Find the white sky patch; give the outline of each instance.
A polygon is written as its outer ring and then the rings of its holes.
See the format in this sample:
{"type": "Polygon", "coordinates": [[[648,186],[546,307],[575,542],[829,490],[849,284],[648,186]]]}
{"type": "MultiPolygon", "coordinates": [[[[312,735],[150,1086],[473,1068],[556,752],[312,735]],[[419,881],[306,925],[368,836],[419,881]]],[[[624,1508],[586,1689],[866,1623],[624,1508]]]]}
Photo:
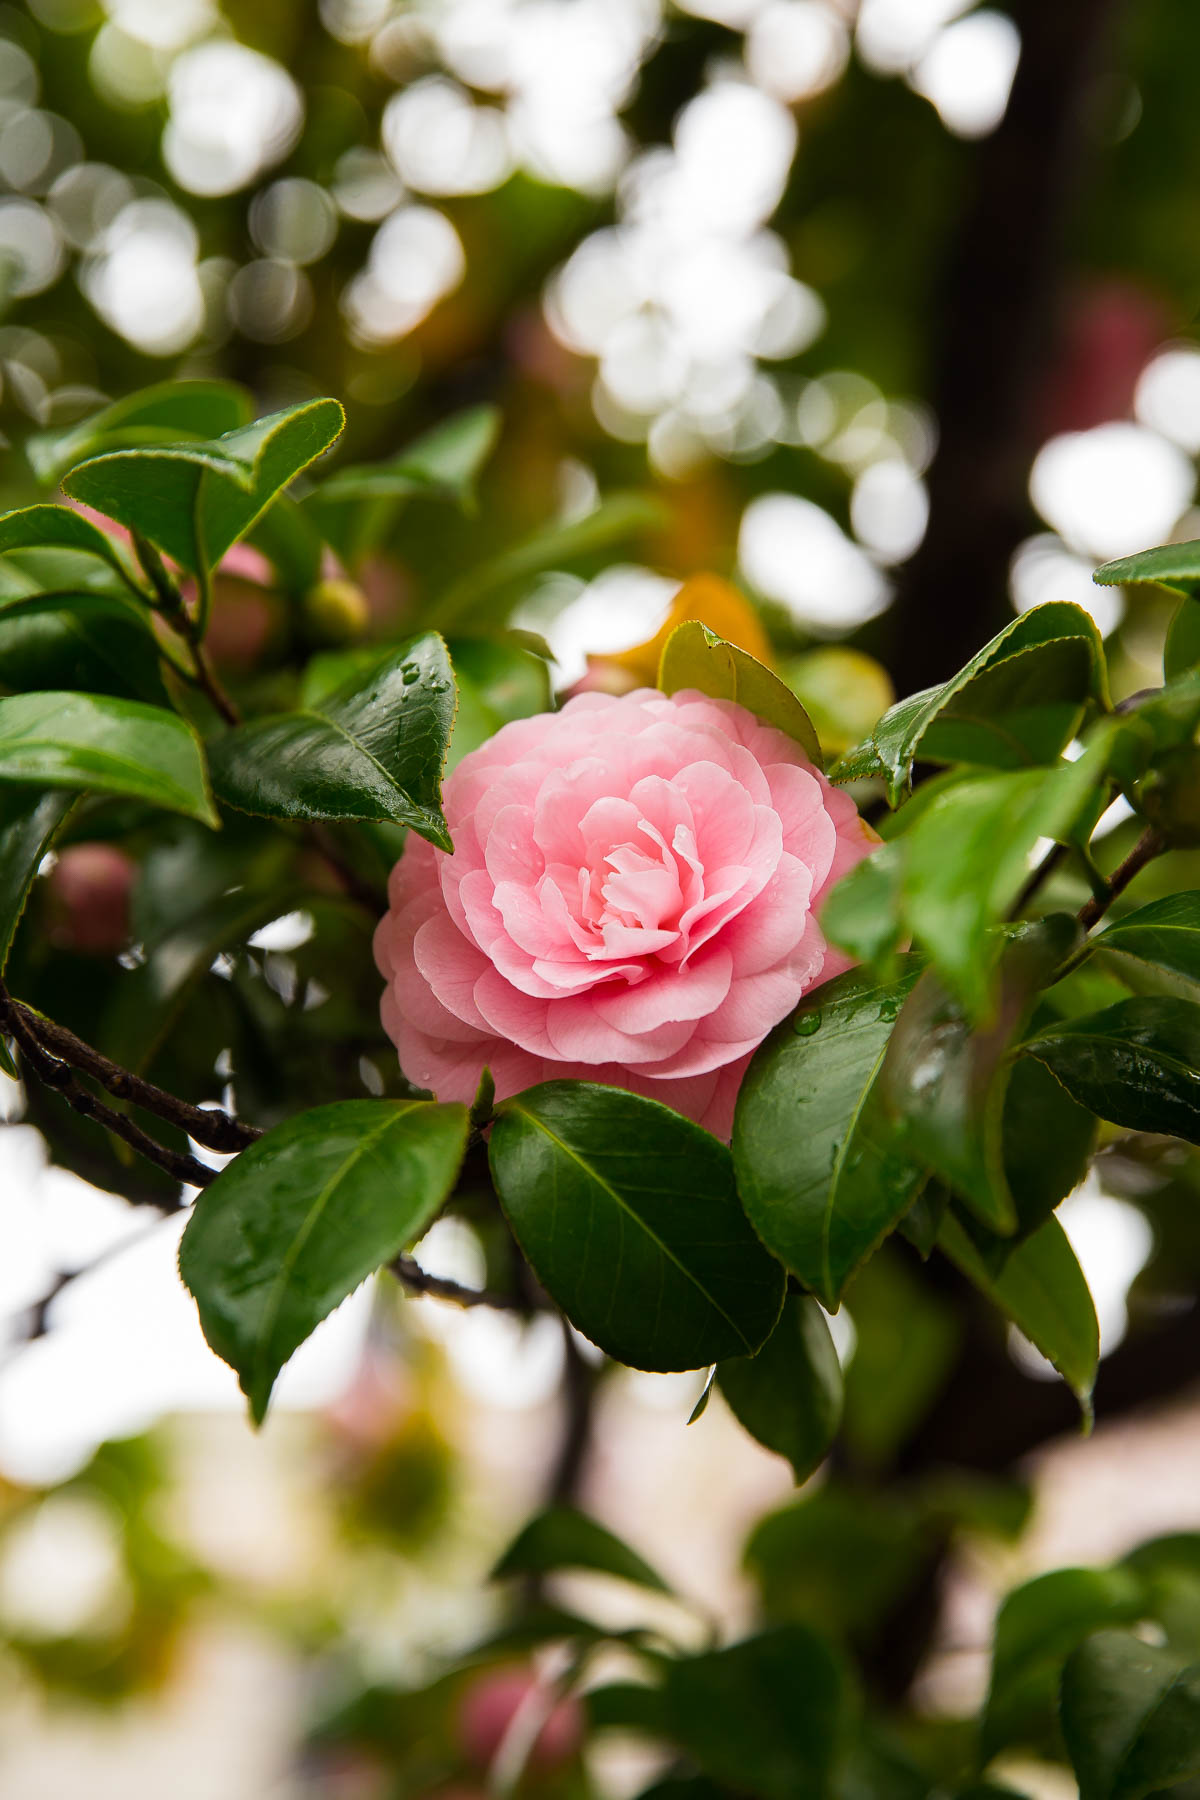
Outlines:
{"type": "Polygon", "coordinates": [[[888,583],[877,567],[824,510],[809,500],[783,493],[769,493],[752,501],[742,516],[738,549],[739,564],[748,581],[764,596],[784,606],[797,622],[818,635],[835,635],[854,628],[884,610],[891,595],[888,583]]]}
{"type": "Polygon", "coordinates": [[[1025,540],[1014,553],[1010,566],[1010,595],[1015,612],[1023,613],[1036,606],[1054,601],[1076,603],[1093,618],[1102,636],[1107,636],[1120,622],[1124,614],[1124,598],[1120,587],[1098,586],[1092,579],[1094,560],[1076,555],[1053,533],[1042,533],[1025,540]]]}
{"type": "Polygon", "coordinates": [[[1050,439],[1037,454],[1030,476],[1030,496],[1038,512],[1076,552],[1103,561],[1166,541],[1192,498],[1196,483],[1195,468],[1176,444],[1139,424],[1113,421],[1086,431],[1063,434],[1050,439]]]}
{"type": "Polygon", "coordinates": [[[169,118],[163,134],[162,153],[170,173],[189,192],[205,196],[225,195],[246,186],[285,155],[298,137],[305,116],[302,95],[292,76],[278,62],[235,41],[213,40],[181,53],[172,64],[168,81],[169,118]]]}
{"type": "Polygon", "coordinates": [[[1135,415],[1140,423],[1170,439],[1190,455],[1200,454],[1200,350],[1191,345],[1175,345],[1160,351],[1146,366],[1138,380],[1134,402],[1135,415]]]}
{"type": "Polygon", "coordinates": [[[942,29],[918,60],[909,78],[911,87],[933,104],[947,130],[962,138],[978,138],[993,132],[1004,116],[1020,56],[1020,35],[1013,21],[1001,12],[978,10],[942,29]]]}

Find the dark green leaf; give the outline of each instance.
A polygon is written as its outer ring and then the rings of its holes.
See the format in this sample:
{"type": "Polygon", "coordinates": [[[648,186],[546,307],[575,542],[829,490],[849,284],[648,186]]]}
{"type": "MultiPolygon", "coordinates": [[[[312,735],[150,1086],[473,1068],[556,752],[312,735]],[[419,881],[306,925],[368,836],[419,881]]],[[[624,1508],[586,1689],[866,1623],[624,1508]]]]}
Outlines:
{"type": "Polygon", "coordinates": [[[105,595],[84,593],[61,596],[34,595],[0,604],[0,685],[17,691],[56,689],[116,695],[166,706],[170,701],[163,681],[157,645],[145,615],[135,604],[105,595]]]}
{"type": "Polygon", "coordinates": [[[907,1499],[830,1481],[760,1521],[746,1545],[745,1562],[756,1583],[765,1617],[772,1620],[800,1620],[854,1639],[871,1639],[879,1626],[921,1578],[933,1540],[917,1508],[907,1499]]]}
{"type": "Polygon", "coordinates": [[[847,1297],[855,1332],[854,1351],[846,1371],[844,1408],[841,1435],[856,1468],[879,1470],[887,1467],[945,1389],[962,1341],[961,1321],[955,1310],[913,1269],[912,1262],[886,1243],[857,1272],[847,1297]]]}
{"type": "Polygon", "coordinates": [[[816,731],[799,699],[778,677],[747,652],[721,638],[697,620],[685,620],[671,634],[662,650],[657,685],[666,695],[690,688],[715,698],[733,701],[798,742],[815,765],[823,766],[823,757],[816,731]]]}
{"type": "Polygon", "coordinates": [[[325,544],[322,537],[305,510],[287,493],[279,493],[246,534],[248,539],[271,563],[281,586],[293,594],[302,595],[320,581],[325,544]]]}
{"type": "Polygon", "coordinates": [[[455,686],[445,645],[437,633],[429,633],[378,663],[363,677],[356,675],[315,707],[259,719],[230,731],[209,747],[214,788],[220,800],[248,814],[313,820],[382,819],[405,824],[445,850],[452,848],[440,805],[440,783],[455,713],[455,686]]]}
{"type": "Polygon", "coordinates": [[[1063,1674],[1061,1710],[1063,1732],[1079,1784],[1080,1800],[1136,1800],[1171,1789],[1200,1775],[1200,1663],[1185,1667],[1174,1653],[1150,1645],[1131,1632],[1101,1631],[1082,1644],[1068,1660],[1063,1674]]]}
{"type": "MultiPolygon", "coordinates": [[[[1164,676],[1168,681],[1183,674],[1200,663],[1200,601],[1196,598],[1184,598],[1180,602],[1169,625],[1164,645],[1163,656],[1164,676]]],[[[1200,592],[1200,579],[1196,585],[1200,592]]]]}
{"type": "Polygon", "coordinates": [[[2,975],[12,941],[40,862],[74,800],[71,793],[3,784],[0,788],[0,971],[2,975]]]}
{"type": "Polygon", "coordinates": [[[73,508],[53,504],[37,504],[0,516],[0,556],[27,549],[51,548],[95,556],[102,560],[127,582],[132,580],[129,561],[112,537],[73,508]]]}
{"type": "Polygon", "coordinates": [[[342,408],[335,400],[313,400],[272,415],[211,440],[152,448],[111,451],[75,467],[62,484],[67,492],[143,535],[192,574],[214,567],[229,548],[250,529],[276,495],[335,441],[345,424],[342,408]]]}
{"type": "MultiPolygon", "coordinates": [[[[632,1731],[646,1736],[661,1737],[665,1735],[664,1713],[661,1689],[644,1682],[621,1681],[589,1689],[584,1697],[590,1729],[632,1731]]],[[[711,1793],[711,1789],[706,1782],[703,1786],[711,1793]]]]}
{"type": "Polygon", "coordinates": [[[320,1322],[369,1275],[419,1238],[453,1187],[467,1142],[467,1108],[430,1102],[362,1100],[325,1105],[286,1121],[238,1156],[202,1194],[180,1244],[180,1272],[197,1303],[206,1338],[215,1352],[234,1367],[256,1423],[264,1417],[274,1382],[284,1363],[320,1322]]]}
{"type": "Polygon", "coordinates": [[[896,1017],[918,974],[915,959],[908,959],[899,979],[884,984],[856,969],[808,994],[792,1017],[776,1028],[758,1051],[741,1085],[732,1146],[739,1192],[754,1227],[768,1248],[832,1308],[856,1269],[911,1204],[925,1173],[896,1142],[895,1132],[880,1103],[877,1079],[896,1017]]]}
{"type": "Polygon", "coordinates": [[[136,701],[63,692],[41,692],[0,699],[0,782],[32,782],[56,787],[94,790],[136,798],[216,825],[200,744],[189,727],[174,714],[136,701]]]}
{"type": "Polygon", "coordinates": [[[497,1191],[518,1242],[547,1291],[580,1330],[614,1358],[634,1367],[663,1370],[695,1369],[731,1355],[753,1353],[766,1340],[780,1313],[784,1283],[782,1271],[760,1246],[737,1202],[730,1152],[707,1133],[664,1106],[620,1090],[566,1081],[546,1083],[500,1105],[490,1140],[490,1160],[497,1191]]]}
{"type": "Polygon", "coordinates": [[[783,1625],[724,1649],[667,1664],[664,1690],[666,1722],[673,1738],[694,1757],[704,1771],[742,1793],[748,1792],[767,1800],[818,1800],[828,1792],[833,1766],[848,1723],[848,1701],[845,1677],[839,1661],[823,1638],[802,1625],[783,1625]]]}
{"type": "Polygon", "coordinates": [[[70,467],[103,449],[168,442],[188,437],[203,439],[214,438],[249,422],[250,400],[245,390],[229,382],[173,379],[130,394],[69,428],[36,434],[27,443],[26,452],[36,477],[45,484],[57,482],[70,467]]]}
{"type": "Polygon", "coordinates": [[[1161,1133],[1200,1143],[1200,1004],[1172,997],[1133,997],[1089,1015],[1066,1020],[1031,1037],[1021,1049],[1046,1065],[1076,1101],[1105,1119],[1133,1130],[1161,1133]]]}
{"type": "Polygon", "coordinates": [[[1098,585],[1135,585],[1151,583],[1172,587],[1185,594],[1193,594],[1200,586],[1200,540],[1159,546],[1108,562],[1094,572],[1093,579],[1098,585]]]}
{"type": "Polygon", "coordinates": [[[1002,1603],[996,1619],[991,1680],[982,1723],[982,1750],[987,1760],[1012,1743],[1034,1742],[1052,1715],[1064,1659],[1090,1634],[1104,1626],[1138,1620],[1144,1605],[1143,1583],[1127,1569],[1068,1568],[1042,1575],[1013,1590],[1002,1603]]]}
{"type": "Polygon", "coordinates": [[[1004,1117],[1014,1041],[1027,1023],[1040,990],[1082,935],[1070,915],[1056,914],[1023,928],[1005,944],[997,973],[995,1014],[987,1028],[975,1029],[932,969],[925,972],[907,997],[890,1039],[879,1076],[879,1094],[886,1110],[896,1118],[900,1153],[917,1166],[933,1170],[943,1182],[963,1196],[986,1225],[1006,1235],[1016,1230],[1019,1215],[1007,1180],[1004,1151],[1004,1117]]]}
{"type": "Polygon", "coordinates": [[[790,1460],[798,1483],[805,1481],[823,1461],[835,1437],[842,1410],[842,1372],[825,1317],[815,1299],[790,1294],[772,1336],[755,1356],[729,1359],[718,1365],[718,1382],[727,1403],[745,1429],[762,1444],[790,1460]]]}
{"type": "MultiPolygon", "coordinates": [[[[1082,1182],[1095,1147],[1098,1125],[1093,1112],[1077,1104],[1043,1065],[1022,1056],[1010,1070],[1004,1106],[1003,1129],[1004,1173],[1016,1206],[1018,1239],[1029,1235],[1082,1182]]],[[[998,1247],[1001,1261],[1013,1247],[1011,1238],[998,1247]]]]}
{"type": "Polygon", "coordinates": [[[1099,1357],[1099,1338],[1094,1306],[1084,1275],[1058,1220],[1052,1216],[1010,1254],[999,1273],[993,1274],[959,1221],[948,1213],[939,1235],[939,1246],[1060,1373],[1080,1400],[1086,1420],[1090,1420],[1090,1397],[1099,1357]]]}
{"type": "Polygon", "coordinates": [[[500,1558],[492,1572],[494,1579],[523,1575],[543,1575],[568,1570],[583,1570],[610,1575],[663,1593],[670,1592],[668,1585],[635,1551],[597,1521],[567,1506],[555,1506],[531,1519],[500,1558]]]}
{"type": "Polygon", "coordinates": [[[484,405],[459,413],[427,432],[390,461],[339,469],[319,489],[311,502],[317,506],[370,499],[401,499],[421,494],[450,498],[467,507],[473,502],[476,481],[499,436],[501,416],[497,408],[484,405]]]}
{"type": "Polygon", "coordinates": [[[876,775],[886,779],[890,805],[897,805],[909,780],[913,761],[966,762],[1013,770],[1054,761],[1076,732],[1089,702],[1108,703],[1102,641],[1091,617],[1075,604],[1055,602],[1028,610],[1010,623],[949,682],[901,701],[884,715],[867,740],[840,759],[831,774],[839,782],[876,775]]]}
{"type": "Polygon", "coordinates": [[[991,1000],[991,960],[998,945],[989,943],[989,935],[1013,908],[1027,877],[1038,839],[1065,840],[1094,798],[1107,756],[1107,745],[1103,742],[1076,761],[1052,769],[973,777],[949,785],[921,814],[902,840],[901,909],[914,940],[975,1019],[987,1014],[991,1000]]]}
{"type": "Polygon", "coordinates": [[[1163,971],[1182,996],[1200,1000],[1200,890],[1193,889],[1164,896],[1113,922],[1091,940],[1092,948],[1163,971]]]}

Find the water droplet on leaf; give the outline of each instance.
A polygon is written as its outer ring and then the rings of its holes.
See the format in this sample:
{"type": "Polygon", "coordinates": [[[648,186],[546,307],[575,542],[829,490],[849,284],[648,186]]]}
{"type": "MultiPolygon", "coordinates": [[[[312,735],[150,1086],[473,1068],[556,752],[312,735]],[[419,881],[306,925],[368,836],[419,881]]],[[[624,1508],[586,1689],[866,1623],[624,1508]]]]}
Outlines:
{"type": "Polygon", "coordinates": [[[819,1030],[822,1022],[822,1016],[820,1010],[810,1010],[798,1014],[793,1021],[793,1029],[796,1035],[803,1037],[812,1035],[819,1030]]]}

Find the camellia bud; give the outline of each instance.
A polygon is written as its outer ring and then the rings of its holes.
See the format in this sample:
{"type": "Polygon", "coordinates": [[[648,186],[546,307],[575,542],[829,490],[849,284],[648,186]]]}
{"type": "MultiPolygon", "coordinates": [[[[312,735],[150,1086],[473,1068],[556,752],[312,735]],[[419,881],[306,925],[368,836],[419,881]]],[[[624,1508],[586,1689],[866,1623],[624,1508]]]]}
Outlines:
{"type": "MultiPolygon", "coordinates": [[[[467,1688],[461,1701],[458,1718],[461,1746],[469,1762],[481,1770],[488,1769],[522,1707],[539,1705],[545,1696],[541,1684],[531,1670],[512,1667],[485,1673],[467,1688]]],[[[577,1752],[583,1737],[583,1713],[578,1701],[569,1696],[556,1702],[540,1728],[528,1757],[529,1766],[545,1771],[562,1766],[577,1752]]]]}
{"type": "Polygon", "coordinates": [[[305,594],[302,604],[303,619],[311,634],[325,644],[340,644],[352,641],[361,636],[369,624],[370,616],[367,598],[359,586],[345,577],[330,577],[320,581],[305,594]]]}
{"type": "Polygon", "coordinates": [[[48,879],[48,889],[57,920],[52,933],[62,947],[91,954],[114,954],[128,943],[130,935],[130,897],[138,866],[125,852],[110,844],[97,842],[72,845],[62,851],[48,879]]]}

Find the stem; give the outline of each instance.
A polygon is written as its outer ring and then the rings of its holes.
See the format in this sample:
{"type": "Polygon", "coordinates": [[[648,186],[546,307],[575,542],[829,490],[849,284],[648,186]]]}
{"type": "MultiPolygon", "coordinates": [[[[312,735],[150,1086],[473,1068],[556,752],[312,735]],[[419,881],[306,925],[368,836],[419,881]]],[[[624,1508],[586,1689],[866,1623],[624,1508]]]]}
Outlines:
{"type": "Polygon", "coordinates": [[[1107,881],[1107,891],[1087,901],[1077,916],[1080,924],[1088,931],[1103,917],[1113,902],[1141,871],[1144,867],[1167,849],[1166,841],[1155,828],[1149,827],[1107,881]]]}
{"type": "Polygon", "coordinates": [[[473,1289],[450,1279],[437,1276],[423,1269],[408,1255],[400,1255],[385,1266],[411,1294],[444,1299],[463,1307],[488,1306],[498,1310],[525,1311],[524,1302],[515,1296],[510,1296],[491,1289],[473,1289]]]}
{"type": "MultiPolygon", "coordinates": [[[[69,1066],[55,1057],[43,1047],[23,1011],[9,1002],[3,1012],[4,1025],[14,1038],[27,1065],[44,1085],[58,1092],[74,1111],[118,1136],[139,1154],[185,1185],[204,1186],[214,1178],[217,1171],[201,1163],[189,1154],[177,1153],[160,1144],[132,1120],[109,1106],[79,1084],[69,1066]]],[[[183,1202],[177,1195],[172,1201],[153,1202],[163,1211],[175,1211],[183,1202]]]]}
{"type": "Polygon", "coordinates": [[[111,1061],[65,1028],[10,997],[0,981],[0,1023],[17,1013],[45,1050],[68,1066],[92,1076],[115,1098],[129,1102],[180,1128],[196,1141],[219,1152],[232,1153],[247,1147],[263,1133],[256,1127],[246,1125],[221,1109],[193,1106],[111,1061]]]}
{"type": "Polygon", "coordinates": [[[563,1396],[565,1412],[563,1435],[547,1488],[546,1505],[569,1504],[577,1498],[591,1440],[596,1379],[596,1372],[583,1358],[567,1321],[564,1317],[561,1321],[564,1348],[563,1396]]]}
{"type": "Polygon", "coordinates": [[[205,566],[197,577],[198,598],[195,613],[190,612],[177,585],[156,548],[138,533],[133,533],[133,542],[139,561],[153,588],[159,608],[187,643],[193,663],[192,679],[227,724],[235,726],[241,722],[240,712],[220,683],[203,646],[203,639],[211,604],[211,575],[205,566]]]}

